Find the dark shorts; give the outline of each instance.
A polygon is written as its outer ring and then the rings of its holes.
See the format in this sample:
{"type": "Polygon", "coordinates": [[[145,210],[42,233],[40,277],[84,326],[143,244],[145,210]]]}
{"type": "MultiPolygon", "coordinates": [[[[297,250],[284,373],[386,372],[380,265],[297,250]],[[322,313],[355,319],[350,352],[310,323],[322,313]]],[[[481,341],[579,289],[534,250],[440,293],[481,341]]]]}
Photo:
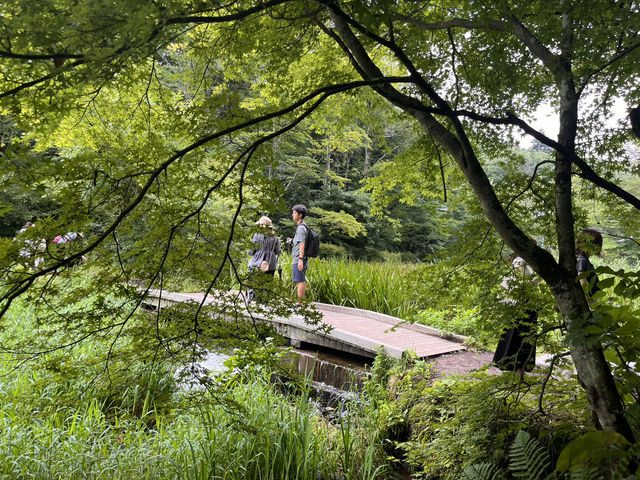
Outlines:
{"type": "Polygon", "coordinates": [[[300,282],[306,282],[306,273],[308,264],[308,260],[307,259],[303,259],[303,270],[299,271],[298,267],[298,263],[292,264],[292,278],[293,282],[297,283],[300,282]]]}

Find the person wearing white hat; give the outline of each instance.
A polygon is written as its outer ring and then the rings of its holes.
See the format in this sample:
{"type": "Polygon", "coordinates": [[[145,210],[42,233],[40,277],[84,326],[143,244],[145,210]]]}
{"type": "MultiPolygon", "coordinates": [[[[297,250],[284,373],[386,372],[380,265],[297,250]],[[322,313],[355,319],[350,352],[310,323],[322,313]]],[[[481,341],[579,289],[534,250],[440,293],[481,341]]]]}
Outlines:
{"type": "MultiPolygon", "coordinates": [[[[249,270],[258,269],[265,274],[273,276],[276,270],[278,257],[281,253],[281,248],[279,239],[276,235],[272,227],[272,222],[270,218],[266,216],[262,216],[256,223],[264,231],[253,235],[252,242],[256,247],[249,251],[252,256],[249,262],[249,270]]],[[[248,293],[248,300],[251,301],[255,295],[252,289],[248,293]]]]}

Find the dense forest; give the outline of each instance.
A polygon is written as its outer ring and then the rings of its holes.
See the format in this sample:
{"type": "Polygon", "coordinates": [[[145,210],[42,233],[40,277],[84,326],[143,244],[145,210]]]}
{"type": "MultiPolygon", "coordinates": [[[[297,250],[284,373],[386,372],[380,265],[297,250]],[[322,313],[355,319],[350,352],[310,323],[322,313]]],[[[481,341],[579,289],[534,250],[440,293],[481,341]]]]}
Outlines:
{"type": "MultiPolygon", "coordinates": [[[[0,472],[11,478],[546,478],[636,478],[640,426],[637,328],[640,321],[640,187],[637,124],[640,9],[636,3],[580,2],[516,4],[298,1],[15,1],[0,6],[0,359],[3,368],[0,383],[0,472]],[[283,244],[296,232],[290,207],[301,202],[308,207],[307,223],[320,233],[322,247],[309,276],[309,300],[368,309],[466,336],[468,348],[491,352],[500,336],[524,310],[536,310],[538,320],[531,339],[550,362],[531,373],[479,371],[438,381],[432,365],[408,354],[398,362],[380,354],[369,368],[369,380],[337,418],[323,418],[314,408],[304,381],[283,367],[284,340],[266,327],[247,320],[238,294],[262,281],[246,268],[257,219],[269,215],[283,244]],[[600,280],[597,295],[587,296],[576,268],[576,233],[589,226],[603,233],[605,257],[592,259],[600,280]],[[154,289],[219,294],[216,306],[194,304],[152,313],[140,308],[145,294],[154,289]],[[504,302],[503,279],[510,273],[509,256],[519,256],[531,269],[532,280],[525,306],[504,302]],[[208,373],[199,365],[212,349],[229,355],[223,373],[208,373]],[[532,126],[545,107],[557,118],[557,132],[532,126]],[[53,239],[70,231],[82,234],[61,245],[53,239]],[[119,449],[127,460],[115,461],[119,449]]],[[[287,248],[280,259],[285,275],[259,287],[270,293],[256,309],[264,317],[299,315],[315,326],[321,320],[311,304],[294,305],[287,248]]]]}

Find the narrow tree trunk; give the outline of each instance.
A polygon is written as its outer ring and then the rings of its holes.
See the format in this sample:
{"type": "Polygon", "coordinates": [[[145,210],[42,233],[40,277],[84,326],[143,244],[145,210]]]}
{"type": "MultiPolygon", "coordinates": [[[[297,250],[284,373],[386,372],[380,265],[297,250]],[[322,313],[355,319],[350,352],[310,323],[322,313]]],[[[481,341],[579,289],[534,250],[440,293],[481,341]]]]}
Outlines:
{"type": "Polygon", "coordinates": [[[330,148],[327,144],[326,150],[325,163],[326,163],[325,168],[325,174],[323,182],[323,186],[326,187],[327,185],[328,178],[329,172],[331,168],[331,163],[330,148]]]}
{"type": "Polygon", "coordinates": [[[552,288],[560,311],[563,316],[567,330],[567,336],[570,342],[570,351],[577,373],[579,382],[585,391],[592,411],[597,428],[616,431],[625,436],[631,443],[635,441],[633,432],[624,414],[624,408],[614,380],[600,344],[598,340],[587,336],[586,327],[594,320],[580,284],[574,280],[564,281],[552,288]]]}
{"type": "Polygon", "coordinates": [[[345,177],[348,181],[349,172],[350,168],[350,157],[348,153],[348,152],[344,154],[346,159],[346,164],[345,177]]]}

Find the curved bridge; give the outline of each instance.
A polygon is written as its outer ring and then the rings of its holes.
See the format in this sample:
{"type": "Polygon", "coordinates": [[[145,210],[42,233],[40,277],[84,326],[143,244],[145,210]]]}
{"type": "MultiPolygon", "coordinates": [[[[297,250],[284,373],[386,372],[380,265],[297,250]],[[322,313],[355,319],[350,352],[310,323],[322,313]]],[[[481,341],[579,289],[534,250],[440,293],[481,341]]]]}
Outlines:
{"type": "MultiPolygon", "coordinates": [[[[323,322],[333,327],[329,333],[315,331],[314,327],[307,324],[301,316],[294,315],[288,318],[260,319],[273,325],[280,334],[288,339],[292,346],[299,347],[303,343],[319,346],[366,357],[374,358],[380,349],[386,354],[394,358],[400,358],[405,351],[413,351],[420,358],[424,359],[456,351],[467,350],[463,343],[465,337],[454,335],[445,335],[437,329],[417,324],[409,324],[398,318],[370,311],[321,303],[311,303],[323,316],[323,322]]],[[[203,293],[175,293],[157,290],[150,290],[143,304],[157,309],[183,302],[202,302],[204,297],[203,293]]],[[[210,295],[203,302],[207,304],[216,301],[216,296],[210,295]]]]}

